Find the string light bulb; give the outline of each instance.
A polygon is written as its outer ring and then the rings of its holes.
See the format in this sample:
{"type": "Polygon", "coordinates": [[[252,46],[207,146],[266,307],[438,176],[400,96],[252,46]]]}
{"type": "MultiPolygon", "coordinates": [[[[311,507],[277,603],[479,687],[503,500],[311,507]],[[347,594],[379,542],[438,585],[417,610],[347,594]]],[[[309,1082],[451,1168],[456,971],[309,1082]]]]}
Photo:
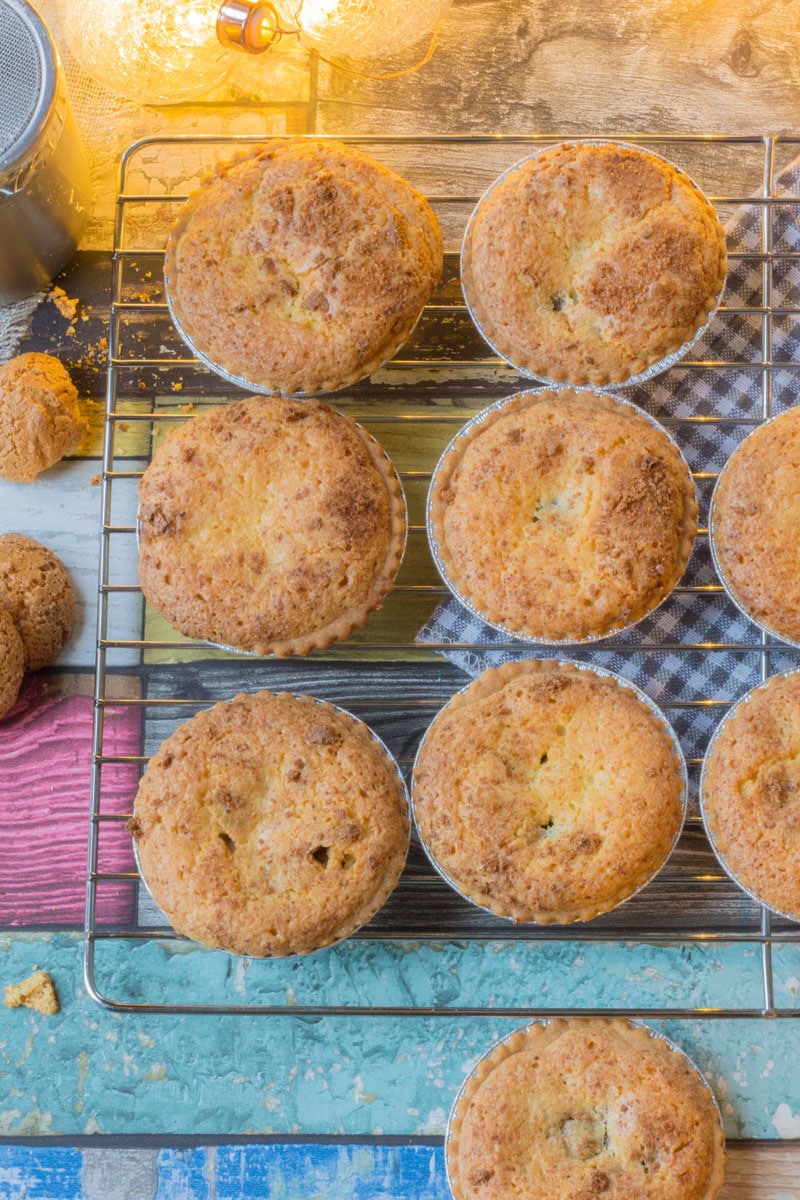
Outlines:
{"type": "Polygon", "coordinates": [[[420,67],[432,54],[439,25],[452,0],[273,0],[268,4],[256,0],[224,0],[218,17],[218,34],[222,44],[260,54],[284,35],[296,35],[301,45],[324,60],[333,64],[386,62],[416,46],[426,37],[430,39],[428,51],[411,66],[394,73],[405,74],[420,67]]]}
{"type": "Polygon", "coordinates": [[[215,34],[220,0],[60,0],[59,17],[69,50],[81,66],[96,80],[113,92],[137,103],[163,105],[195,99],[211,90],[226,78],[234,64],[215,34]]]}
{"type": "Polygon", "coordinates": [[[359,74],[372,74],[351,64],[387,64],[428,38],[427,50],[417,54],[411,65],[372,76],[383,79],[415,70],[433,54],[438,27],[451,0],[230,0],[59,0],[61,25],[73,57],[95,79],[115,93],[140,104],[160,105],[185,102],[207,93],[225,79],[235,63],[225,49],[232,47],[260,54],[285,36],[295,36],[303,47],[325,61],[359,74]]]}

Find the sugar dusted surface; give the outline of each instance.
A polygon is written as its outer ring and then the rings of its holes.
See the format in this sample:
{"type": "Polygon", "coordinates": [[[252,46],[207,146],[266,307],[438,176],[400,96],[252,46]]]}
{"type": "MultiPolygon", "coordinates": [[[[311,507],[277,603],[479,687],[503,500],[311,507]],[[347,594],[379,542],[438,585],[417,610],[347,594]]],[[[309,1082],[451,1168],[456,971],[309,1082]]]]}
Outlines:
{"type": "Polygon", "coordinates": [[[752,433],[731,458],[720,477],[713,504],[713,534],[716,553],[729,587],[754,620],[790,641],[800,642],[800,543],[796,534],[800,517],[800,408],[793,408],[752,433]]]}
{"type": "Polygon", "coordinates": [[[382,450],[353,421],[317,401],[299,402],[276,398],[256,397],[219,408],[174,430],[159,449],[141,481],[139,578],[147,600],[185,635],[260,653],[302,653],[347,635],[381,604],[399,565],[405,538],[405,510],[401,486],[382,450]]]}

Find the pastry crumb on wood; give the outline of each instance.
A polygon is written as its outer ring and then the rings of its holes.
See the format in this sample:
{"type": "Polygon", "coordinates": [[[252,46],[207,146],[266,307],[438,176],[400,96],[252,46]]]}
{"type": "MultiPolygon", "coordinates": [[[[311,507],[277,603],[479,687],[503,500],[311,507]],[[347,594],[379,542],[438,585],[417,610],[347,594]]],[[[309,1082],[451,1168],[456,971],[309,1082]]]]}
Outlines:
{"type": "Polygon", "coordinates": [[[59,1012],[60,1006],[53,980],[46,971],[38,971],[25,980],[18,984],[6,986],[4,996],[6,1007],[13,1008],[23,1006],[33,1009],[45,1015],[54,1015],[59,1012]]]}
{"type": "Polygon", "coordinates": [[[54,286],[51,290],[49,297],[61,315],[70,320],[75,318],[80,301],[76,298],[72,298],[60,287],[54,286]]]}

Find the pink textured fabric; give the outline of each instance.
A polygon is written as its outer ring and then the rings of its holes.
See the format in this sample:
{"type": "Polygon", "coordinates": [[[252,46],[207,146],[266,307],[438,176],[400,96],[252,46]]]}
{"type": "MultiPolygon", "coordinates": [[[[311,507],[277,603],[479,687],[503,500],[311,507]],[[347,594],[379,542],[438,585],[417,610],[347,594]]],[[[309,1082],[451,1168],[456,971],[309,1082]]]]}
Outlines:
{"type": "MultiPolygon", "coordinates": [[[[92,747],[92,699],[87,696],[65,695],[61,688],[65,678],[39,672],[27,677],[15,708],[0,726],[0,926],[79,926],[83,924],[92,747]]],[[[104,751],[106,755],[139,754],[141,717],[136,709],[110,707],[106,717],[104,751]]],[[[104,812],[129,813],[139,776],[135,765],[104,766],[104,812]]],[[[117,872],[134,870],[130,838],[123,823],[102,825],[100,840],[100,869],[117,872]]],[[[134,909],[134,889],[130,883],[114,882],[98,886],[98,918],[104,923],[130,923],[134,909]]]]}

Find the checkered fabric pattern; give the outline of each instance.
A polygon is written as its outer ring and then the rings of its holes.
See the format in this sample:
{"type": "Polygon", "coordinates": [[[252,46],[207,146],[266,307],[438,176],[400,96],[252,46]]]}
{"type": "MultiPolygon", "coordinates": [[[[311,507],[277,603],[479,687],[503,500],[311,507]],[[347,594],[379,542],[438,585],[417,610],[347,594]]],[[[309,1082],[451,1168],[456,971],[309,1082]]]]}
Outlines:
{"type": "MultiPolygon", "coordinates": [[[[676,592],[635,628],[599,643],[571,648],[526,645],[509,648],[510,636],[494,631],[452,597],[441,604],[417,636],[420,642],[454,643],[444,655],[472,676],[512,658],[569,658],[607,668],[631,680],[660,703],[678,706],[700,700],[733,701],[762,680],[762,655],[730,645],[761,645],[761,631],[735,607],[723,591],[707,593],[676,592]]],[[[718,312],[690,355],[692,361],[710,364],[694,368],[679,364],[643,386],[620,389],[620,393],[659,419],[678,419],[669,426],[693,472],[717,473],[764,412],[763,371],[746,363],[797,361],[800,350],[800,316],[772,316],[772,346],[764,345],[761,313],[718,312]],[[735,418],[732,424],[683,422],[679,419],[699,416],[735,418]]],[[[727,309],[757,308],[764,303],[764,269],[759,259],[732,260],[723,301],[727,309]]],[[[689,758],[701,758],[708,740],[725,709],[674,707],[669,714],[689,758]]],[[[759,253],[764,249],[763,207],[744,205],[726,229],[729,253],[759,253]]],[[[771,267],[772,308],[800,308],[800,261],[775,258],[771,267]]],[[[773,252],[800,251],[800,203],[787,202],[770,210],[773,252]]],[[[706,535],[698,535],[683,585],[718,584],[706,535]]],[[[792,371],[772,371],[771,413],[778,413],[798,402],[798,378],[792,371]]],[[[768,665],[773,673],[800,666],[800,652],[776,643],[768,665]]],[[[776,180],[775,195],[800,195],[800,163],[799,159],[776,180]]],[[[706,526],[714,479],[697,481],[701,528],[706,526]]]]}

